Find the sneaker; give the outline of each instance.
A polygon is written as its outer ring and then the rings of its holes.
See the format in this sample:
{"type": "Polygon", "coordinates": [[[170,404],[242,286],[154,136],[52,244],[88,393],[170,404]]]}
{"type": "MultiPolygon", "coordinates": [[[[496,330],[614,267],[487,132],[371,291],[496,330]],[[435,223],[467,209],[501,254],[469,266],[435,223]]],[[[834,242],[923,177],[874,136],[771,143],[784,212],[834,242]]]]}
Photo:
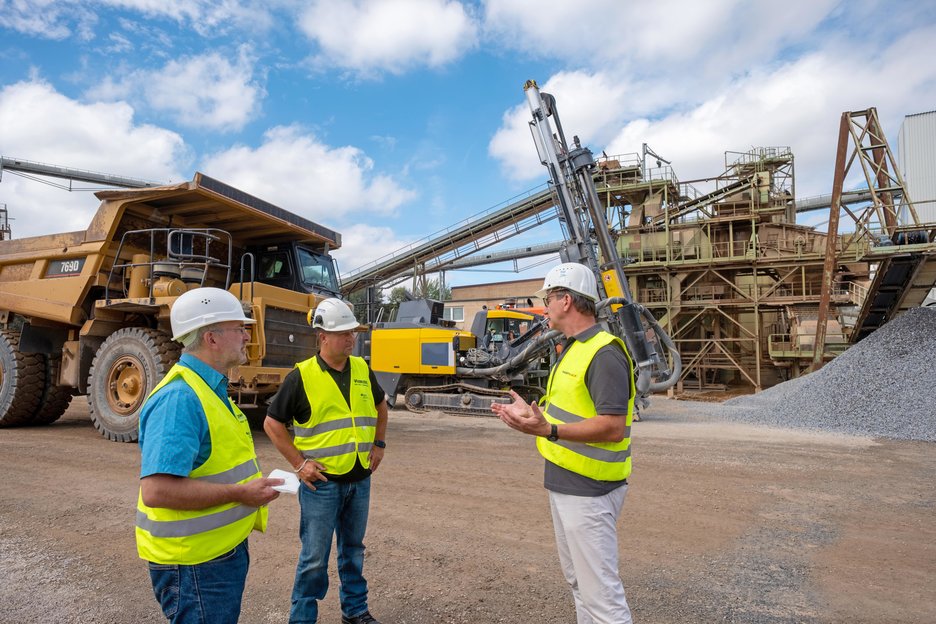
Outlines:
{"type": "Polygon", "coordinates": [[[380,624],[380,622],[373,617],[368,611],[354,617],[349,617],[342,614],[342,624],[380,624]]]}

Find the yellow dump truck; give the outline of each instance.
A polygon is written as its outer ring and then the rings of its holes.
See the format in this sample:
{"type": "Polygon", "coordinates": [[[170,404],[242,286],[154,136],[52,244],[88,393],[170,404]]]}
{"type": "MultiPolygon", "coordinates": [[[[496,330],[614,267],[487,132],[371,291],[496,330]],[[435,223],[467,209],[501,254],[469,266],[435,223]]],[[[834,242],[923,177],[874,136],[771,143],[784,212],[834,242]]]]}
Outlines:
{"type": "Polygon", "coordinates": [[[192,181],[168,186],[99,192],[100,206],[87,230],[12,240],[0,241],[0,426],[49,424],[62,416],[74,395],[87,393],[93,425],[111,441],[136,441],[139,409],[148,394],[178,358],[180,346],[172,341],[168,314],[176,298],[188,289],[203,286],[223,287],[238,296],[258,323],[252,326],[247,363],[230,373],[230,394],[250,417],[263,414],[264,399],[272,395],[296,361],[309,357],[315,347],[315,335],[305,319],[310,308],[339,292],[337,269],[328,251],[340,247],[340,234],[198,172],[192,181]]]}

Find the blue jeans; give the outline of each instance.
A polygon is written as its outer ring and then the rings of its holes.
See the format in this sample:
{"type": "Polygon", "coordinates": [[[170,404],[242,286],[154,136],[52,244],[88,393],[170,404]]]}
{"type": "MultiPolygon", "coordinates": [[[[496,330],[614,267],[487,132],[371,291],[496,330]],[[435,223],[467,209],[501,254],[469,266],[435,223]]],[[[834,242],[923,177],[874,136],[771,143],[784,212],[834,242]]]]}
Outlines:
{"type": "Polygon", "coordinates": [[[367,611],[367,583],[362,574],[365,548],[363,543],[368,517],[370,489],[370,477],[363,480],[349,483],[327,482],[316,482],[317,490],[313,491],[303,483],[299,488],[301,550],[295,578],[289,623],[294,624],[316,623],[318,616],[318,601],[325,597],[329,582],[327,569],[333,535],[337,535],[337,564],[340,583],[339,597],[342,613],[349,617],[355,617],[367,611]]]}
{"type": "Polygon", "coordinates": [[[240,614],[242,597],[249,564],[248,543],[246,539],[231,551],[205,563],[193,565],[173,565],[149,563],[150,575],[155,595],[167,619],[173,624],[236,624],[240,614]]]}

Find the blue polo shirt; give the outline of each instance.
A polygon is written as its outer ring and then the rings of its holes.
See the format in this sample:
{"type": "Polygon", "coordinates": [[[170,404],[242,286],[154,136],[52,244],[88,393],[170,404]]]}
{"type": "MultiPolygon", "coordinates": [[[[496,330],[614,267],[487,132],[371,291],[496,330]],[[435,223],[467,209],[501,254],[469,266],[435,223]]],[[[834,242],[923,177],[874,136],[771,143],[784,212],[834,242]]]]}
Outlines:
{"type": "MultiPolygon", "coordinates": [[[[141,478],[156,474],[167,474],[184,477],[207,460],[211,452],[211,443],[206,414],[194,390],[182,378],[177,378],[162,388],[145,402],[141,412],[138,437],[141,454],[141,478]]],[[[178,363],[196,372],[217,395],[228,405],[228,378],[190,354],[183,354],[178,363]]]]}

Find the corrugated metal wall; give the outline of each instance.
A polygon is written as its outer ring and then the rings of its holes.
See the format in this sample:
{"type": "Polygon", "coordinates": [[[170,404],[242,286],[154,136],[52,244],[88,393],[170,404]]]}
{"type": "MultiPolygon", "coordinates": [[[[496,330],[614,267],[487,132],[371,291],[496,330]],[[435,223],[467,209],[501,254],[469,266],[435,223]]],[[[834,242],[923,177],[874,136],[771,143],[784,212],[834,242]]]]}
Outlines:
{"type": "Polygon", "coordinates": [[[898,164],[903,175],[907,191],[913,202],[920,220],[924,222],[936,222],[936,110],[906,116],[899,130],[898,143],[898,164]]]}

